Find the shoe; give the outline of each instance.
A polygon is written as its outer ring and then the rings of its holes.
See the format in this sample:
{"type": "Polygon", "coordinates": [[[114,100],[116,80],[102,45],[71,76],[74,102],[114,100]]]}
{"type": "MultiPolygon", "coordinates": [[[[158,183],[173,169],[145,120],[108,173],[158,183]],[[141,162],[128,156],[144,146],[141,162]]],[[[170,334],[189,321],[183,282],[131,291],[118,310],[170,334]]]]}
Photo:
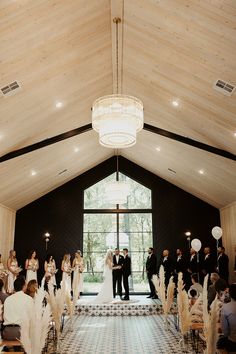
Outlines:
{"type": "Polygon", "coordinates": [[[130,300],[129,297],[123,297],[122,300],[126,301],[130,300]]]}
{"type": "Polygon", "coordinates": [[[146,297],[148,298],[152,298],[154,296],[150,295],[148,296],[146,297]]]}
{"type": "Polygon", "coordinates": [[[158,299],[158,296],[156,295],[151,298],[153,299],[158,299]]]}

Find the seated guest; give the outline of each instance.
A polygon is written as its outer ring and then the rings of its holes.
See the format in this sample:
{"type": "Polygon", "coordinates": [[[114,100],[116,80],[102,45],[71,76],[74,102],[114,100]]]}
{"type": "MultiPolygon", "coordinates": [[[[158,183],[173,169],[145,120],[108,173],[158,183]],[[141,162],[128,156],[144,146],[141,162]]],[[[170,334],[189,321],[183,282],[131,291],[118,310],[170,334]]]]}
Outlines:
{"type": "Polygon", "coordinates": [[[223,334],[224,335],[219,338],[217,345],[218,350],[219,348],[219,353],[226,353],[230,352],[235,353],[236,351],[236,285],[235,283],[229,286],[229,292],[231,299],[231,301],[223,304],[221,312],[221,326],[223,334]]]}
{"type": "Polygon", "coordinates": [[[224,279],[219,278],[215,283],[215,288],[217,295],[218,299],[223,303],[225,303],[230,302],[230,298],[228,285],[224,279]]]}
{"type": "Polygon", "coordinates": [[[4,340],[15,340],[20,337],[20,326],[24,318],[26,318],[28,322],[33,312],[33,299],[29,296],[25,294],[26,286],[25,278],[23,276],[19,276],[14,282],[14,287],[15,293],[6,299],[4,305],[4,327],[3,331],[2,336],[4,340]]]}
{"type": "Polygon", "coordinates": [[[215,289],[215,282],[220,278],[218,274],[216,273],[211,273],[210,280],[212,284],[209,286],[208,291],[207,298],[208,296],[208,307],[209,309],[212,302],[213,302],[215,298],[217,293],[215,289]]]}
{"type": "Polygon", "coordinates": [[[5,301],[5,300],[9,295],[3,292],[3,290],[4,284],[2,279],[0,279],[0,300],[3,305],[5,301]]]}
{"type": "Polygon", "coordinates": [[[194,305],[198,298],[198,294],[196,290],[194,289],[190,289],[188,293],[189,299],[189,304],[190,308],[194,305]]]}
{"type": "Polygon", "coordinates": [[[203,288],[201,284],[199,283],[198,282],[198,275],[197,273],[193,273],[191,276],[192,286],[191,284],[190,290],[193,289],[195,289],[199,294],[203,292],[203,288]]]}
{"type": "Polygon", "coordinates": [[[37,293],[38,288],[38,284],[36,280],[34,279],[33,279],[29,281],[27,285],[27,288],[25,293],[33,298],[34,298],[36,293],[37,293]]]}

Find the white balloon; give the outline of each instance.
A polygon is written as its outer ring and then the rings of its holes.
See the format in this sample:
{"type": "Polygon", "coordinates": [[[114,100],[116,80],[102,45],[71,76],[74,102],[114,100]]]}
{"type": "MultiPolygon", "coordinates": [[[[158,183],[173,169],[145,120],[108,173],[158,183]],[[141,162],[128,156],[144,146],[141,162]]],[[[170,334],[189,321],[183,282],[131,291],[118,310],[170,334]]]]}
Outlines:
{"type": "Polygon", "coordinates": [[[217,226],[215,226],[212,230],[212,234],[215,239],[218,240],[221,238],[223,233],[221,228],[217,226]]]}
{"type": "Polygon", "coordinates": [[[200,252],[198,251],[200,250],[202,245],[200,240],[195,238],[195,240],[194,238],[191,242],[191,246],[196,252],[200,252]]]}

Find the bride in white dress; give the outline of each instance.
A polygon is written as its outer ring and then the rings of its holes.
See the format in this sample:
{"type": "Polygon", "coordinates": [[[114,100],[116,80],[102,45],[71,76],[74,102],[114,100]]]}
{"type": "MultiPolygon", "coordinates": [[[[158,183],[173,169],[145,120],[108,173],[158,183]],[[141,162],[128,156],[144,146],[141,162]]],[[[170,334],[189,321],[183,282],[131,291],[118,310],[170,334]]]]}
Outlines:
{"type": "Polygon", "coordinates": [[[101,288],[98,294],[94,300],[93,303],[97,303],[99,304],[112,302],[113,300],[113,291],[112,278],[113,258],[113,252],[110,250],[108,250],[105,258],[104,265],[104,273],[103,271],[104,280],[102,284],[101,288]]]}

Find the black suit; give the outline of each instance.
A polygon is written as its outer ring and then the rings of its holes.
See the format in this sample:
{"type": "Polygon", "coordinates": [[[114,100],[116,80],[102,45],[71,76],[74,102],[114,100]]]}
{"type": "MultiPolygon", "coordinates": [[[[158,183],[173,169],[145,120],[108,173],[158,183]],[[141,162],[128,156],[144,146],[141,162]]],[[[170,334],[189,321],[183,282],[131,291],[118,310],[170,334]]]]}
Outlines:
{"type": "Polygon", "coordinates": [[[228,285],[229,269],[229,259],[227,255],[223,253],[224,254],[219,255],[218,258],[218,271],[220,278],[225,279],[228,285]]]}
{"type": "Polygon", "coordinates": [[[186,285],[185,289],[188,290],[192,284],[191,277],[192,274],[197,273],[199,272],[197,258],[197,254],[194,254],[194,256],[190,255],[189,261],[187,263],[186,283],[186,285]]]}
{"type": "Polygon", "coordinates": [[[202,262],[202,271],[204,275],[204,276],[208,274],[210,275],[213,271],[214,273],[215,266],[215,262],[214,257],[210,254],[207,255],[206,254],[202,262]]]}
{"type": "Polygon", "coordinates": [[[149,283],[150,289],[150,294],[152,297],[156,296],[155,288],[153,283],[151,279],[154,274],[157,274],[157,260],[155,254],[151,254],[151,256],[148,256],[146,263],[146,270],[149,283]]]}
{"type": "MultiPolygon", "coordinates": [[[[112,273],[113,277],[113,295],[115,299],[116,293],[116,283],[117,285],[117,292],[120,297],[122,296],[122,284],[121,286],[122,278],[122,269],[118,269],[113,269],[112,273]]],[[[115,254],[113,257],[113,265],[114,267],[119,266],[123,267],[122,266],[124,261],[124,257],[121,255],[119,255],[119,259],[117,263],[116,256],[115,254]]]]}
{"type": "Polygon", "coordinates": [[[165,286],[167,287],[169,283],[169,280],[173,272],[174,268],[172,259],[168,256],[166,257],[162,257],[160,262],[159,269],[161,265],[164,267],[165,277],[165,286]]]}
{"type": "MultiPolygon", "coordinates": [[[[181,255],[180,257],[177,257],[175,264],[175,271],[178,276],[179,271],[180,272],[182,272],[183,276],[183,280],[186,285],[187,279],[187,263],[185,258],[181,255]]],[[[176,278],[176,283],[177,281],[177,276],[176,278]]]]}
{"type": "Polygon", "coordinates": [[[129,300],[129,284],[128,279],[131,274],[131,260],[129,256],[127,254],[124,258],[122,269],[123,277],[123,284],[125,292],[125,299],[129,300]]]}

